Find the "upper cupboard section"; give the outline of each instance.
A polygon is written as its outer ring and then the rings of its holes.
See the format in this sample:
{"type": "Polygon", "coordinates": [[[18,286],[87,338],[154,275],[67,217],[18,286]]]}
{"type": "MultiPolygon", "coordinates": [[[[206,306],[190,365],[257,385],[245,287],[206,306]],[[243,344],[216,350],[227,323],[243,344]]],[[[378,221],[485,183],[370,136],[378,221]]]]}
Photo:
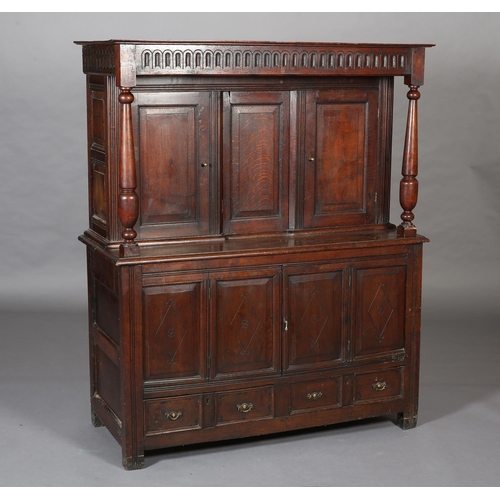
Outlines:
{"type": "Polygon", "coordinates": [[[224,234],[238,234],[372,225],[388,222],[387,194],[383,189],[389,175],[390,131],[387,126],[392,110],[392,80],[388,78],[370,78],[355,86],[351,84],[282,90],[260,87],[221,92],[213,90],[190,91],[140,90],[135,95],[133,114],[140,212],[137,226],[138,238],[143,240],[224,234]]]}

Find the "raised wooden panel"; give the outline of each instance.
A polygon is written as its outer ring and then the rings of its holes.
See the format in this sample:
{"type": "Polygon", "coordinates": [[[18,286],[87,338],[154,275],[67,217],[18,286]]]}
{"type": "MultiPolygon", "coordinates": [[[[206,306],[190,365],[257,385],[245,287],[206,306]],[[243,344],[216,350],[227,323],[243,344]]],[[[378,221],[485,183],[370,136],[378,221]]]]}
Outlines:
{"type": "Polygon", "coordinates": [[[305,184],[304,191],[304,227],[341,226],[374,222],[374,208],[377,155],[376,143],[378,135],[378,89],[339,89],[339,90],[306,91],[306,137],[303,163],[305,184]]]}
{"type": "Polygon", "coordinates": [[[143,287],[144,349],[144,376],[146,380],[175,379],[179,382],[194,381],[204,381],[206,374],[206,329],[205,312],[206,304],[205,297],[206,289],[202,278],[190,281],[187,277],[184,283],[182,280],[161,286],[143,287]]]}
{"type": "Polygon", "coordinates": [[[285,302],[286,314],[284,370],[294,370],[315,367],[325,367],[338,364],[345,359],[345,350],[344,313],[346,297],[344,290],[343,280],[344,270],[331,266],[330,270],[326,270],[324,265],[321,272],[317,269],[304,267],[285,271],[285,302]]]}
{"type": "Polygon", "coordinates": [[[211,338],[212,378],[216,378],[254,374],[274,373],[280,371],[279,320],[279,273],[273,269],[257,271],[212,274],[211,287],[212,334],[211,338]]]}
{"type": "Polygon", "coordinates": [[[140,198],[141,202],[139,234],[141,238],[165,238],[183,236],[209,234],[209,196],[210,184],[209,179],[212,166],[209,143],[210,127],[210,93],[192,93],[137,94],[139,145],[140,198]]]}
{"type": "Polygon", "coordinates": [[[96,381],[95,390],[97,394],[120,419],[122,416],[122,400],[120,388],[120,372],[119,367],[115,365],[109,357],[100,349],[96,349],[96,363],[95,368],[96,381]]]}
{"type": "Polygon", "coordinates": [[[263,231],[282,229],[287,228],[288,218],[288,163],[289,153],[286,146],[289,135],[289,94],[284,92],[232,92],[224,94],[224,143],[226,147],[224,157],[224,183],[223,208],[224,232],[232,233],[252,230],[263,231]]]}
{"type": "Polygon", "coordinates": [[[355,304],[355,317],[353,333],[353,351],[355,359],[367,356],[375,356],[404,348],[405,342],[406,276],[406,266],[392,266],[391,267],[356,269],[354,282],[355,304]]]}
{"type": "Polygon", "coordinates": [[[94,320],[98,328],[113,340],[113,342],[119,346],[121,342],[120,335],[119,310],[119,303],[118,296],[114,293],[105,285],[96,279],[94,279],[94,320]]]}
{"type": "Polygon", "coordinates": [[[91,166],[91,170],[90,174],[91,180],[91,201],[90,205],[91,213],[91,222],[93,229],[101,235],[106,236],[107,220],[107,184],[106,167],[104,162],[93,158],[90,160],[91,166]]]}
{"type": "Polygon", "coordinates": [[[107,163],[107,137],[108,121],[107,98],[105,87],[105,79],[101,78],[89,80],[88,95],[88,119],[89,175],[89,212],[90,219],[89,224],[90,228],[104,238],[108,238],[109,193],[107,163]]]}
{"type": "Polygon", "coordinates": [[[99,149],[104,151],[106,139],[106,104],[105,93],[103,89],[90,88],[89,119],[89,133],[90,145],[92,149],[99,149]]]}

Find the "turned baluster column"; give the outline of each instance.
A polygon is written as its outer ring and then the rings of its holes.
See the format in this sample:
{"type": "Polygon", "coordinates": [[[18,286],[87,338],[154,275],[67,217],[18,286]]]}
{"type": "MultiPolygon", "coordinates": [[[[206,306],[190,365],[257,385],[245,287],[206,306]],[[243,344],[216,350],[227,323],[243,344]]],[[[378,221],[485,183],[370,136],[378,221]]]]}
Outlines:
{"type": "Polygon", "coordinates": [[[404,211],[401,215],[402,223],[398,226],[397,231],[398,235],[404,237],[411,237],[416,235],[417,229],[413,223],[414,215],[412,211],[415,207],[417,203],[418,193],[418,182],[416,178],[418,174],[418,120],[417,101],[420,97],[419,86],[414,85],[410,85],[410,89],[407,95],[409,103],[404,152],[402,166],[402,173],[403,177],[400,184],[400,204],[404,211]]]}
{"type": "Polygon", "coordinates": [[[120,256],[125,257],[139,254],[139,247],[135,240],[137,234],[134,228],[138,218],[139,212],[139,200],[136,191],[137,184],[136,175],[132,120],[131,105],[134,100],[134,96],[127,87],[122,87],[118,99],[121,104],[119,172],[119,185],[118,214],[121,222],[124,227],[122,234],[123,242],[120,246],[120,256]]]}

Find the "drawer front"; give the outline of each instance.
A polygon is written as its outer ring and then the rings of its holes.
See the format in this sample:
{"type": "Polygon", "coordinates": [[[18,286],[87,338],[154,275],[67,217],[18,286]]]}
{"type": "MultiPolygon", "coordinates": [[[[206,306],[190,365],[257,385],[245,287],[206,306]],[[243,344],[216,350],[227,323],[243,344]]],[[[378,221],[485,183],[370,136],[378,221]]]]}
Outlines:
{"type": "Polygon", "coordinates": [[[230,391],[217,394],[217,425],[242,421],[256,420],[266,418],[272,418],[274,414],[274,395],[272,386],[268,386],[255,389],[251,389],[238,391],[230,391]]]}
{"type": "Polygon", "coordinates": [[[290,414],[301,411],[313,410],[330,407],[340,406],[340,395],[341,379],[339,378],[324,379],[302,382],[291,384],[290,391],[290,414]]]}
{"type": "Polygon", "coordinates": [[[402,397],[402,367],[388,370],[354,375],[354,391],[355,403],[359,403],[371,401],[402,397]]]}
{"type": "Polygon", "coordinates": [[[171,431],[185,429],[201,428],[202,417],[201,412],[202,395],[199,395],[185,397],[169,398],[146,401],[145,406],[145,418],[146,434],[171,431]]]}

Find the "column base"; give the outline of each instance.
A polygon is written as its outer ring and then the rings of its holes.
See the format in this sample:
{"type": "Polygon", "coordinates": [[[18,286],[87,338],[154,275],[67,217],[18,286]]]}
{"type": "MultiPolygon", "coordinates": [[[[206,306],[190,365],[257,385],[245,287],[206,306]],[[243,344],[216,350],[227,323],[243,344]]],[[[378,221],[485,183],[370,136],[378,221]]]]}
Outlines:
{"type": "Polygon", "coordinates": [[[405,237],[413,237],[417,235],[417,228],[412,224],[402,224],[397,227],[397,232],[398,236],[405,237]]]}
{"type": "Polygon", "coordinates": [[[126,257],[139,256],[140,254],[140,248],[138,244],[124,244],[124,243],[120,245],[119,250],[120,257],[126,257]]]}

